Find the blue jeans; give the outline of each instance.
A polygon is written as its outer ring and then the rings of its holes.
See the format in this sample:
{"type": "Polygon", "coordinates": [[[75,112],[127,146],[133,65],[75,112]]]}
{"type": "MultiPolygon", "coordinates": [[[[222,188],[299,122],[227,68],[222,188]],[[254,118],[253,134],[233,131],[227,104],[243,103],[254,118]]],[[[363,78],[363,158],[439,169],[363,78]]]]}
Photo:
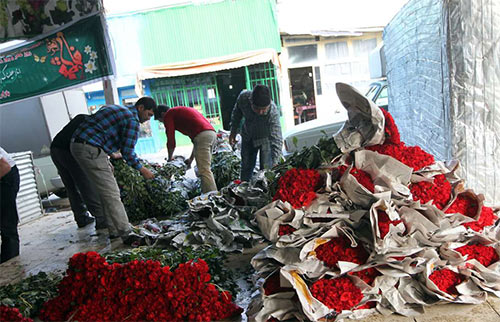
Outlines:
{"type": "Polygon", "coordinates": [[[254,146],[252,141],[248,141],[242,140],[241,147],[241,171],[240,175],[241,181],[250,181],[253,174],[254,169],[256,165],[257,155],[259,152],[259,161],[261,170],[271,168],[272,166],[272,160],[270,146],[266,145],[255,147],[254,146]]]}

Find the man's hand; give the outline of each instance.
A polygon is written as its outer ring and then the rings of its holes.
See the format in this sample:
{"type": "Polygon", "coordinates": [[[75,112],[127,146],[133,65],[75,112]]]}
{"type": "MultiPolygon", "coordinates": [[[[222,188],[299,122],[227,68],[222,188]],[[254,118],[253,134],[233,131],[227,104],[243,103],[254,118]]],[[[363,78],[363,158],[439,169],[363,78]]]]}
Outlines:
{"type": "Polygon", "coordinates": [[[139,170],[142,176],[146,179],[153,179],[155,177],[153,173],[147,168],[143,166],[139,170]]]}
{"type": "Polygon", "coordinates": [[[229,136],[229,143],[232,147],[236,142],[236,135],[235,133],[231,133],[229,136]]]}
{"type": "Polygon", "coordinates": [[[122,159],[122,154],[119,152],[114,152],[109,155],[112,159],[122,159]]]}
{"type": "Polygon", "coordinates": [[[11,167],[5,158],[0,158],[0,178],[1,178],[5,175],[10,172],[11,168],[11,167]]]}

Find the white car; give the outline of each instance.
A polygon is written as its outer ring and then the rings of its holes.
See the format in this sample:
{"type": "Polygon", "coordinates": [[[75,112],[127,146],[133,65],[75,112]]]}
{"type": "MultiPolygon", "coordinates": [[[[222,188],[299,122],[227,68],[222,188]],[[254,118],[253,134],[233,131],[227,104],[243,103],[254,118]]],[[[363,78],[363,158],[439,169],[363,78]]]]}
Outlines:
{"type": "Polygon", "coordinates": [[[295,152],[300,150],[304,147],[309,147],[315,145],[321,137],[326,136],[330,137],[341,129],[345,121],[335,122],[329,119],[316,119],[311,121],[305,122],[295,126],[284,134],[284,143],[283,156],[286,158],[295,152]]]}
{"type": "MultiPolygon", "coordinates": [[[[295,152],[300,150],[304,147],[309,147],[315,145],[321,137],[326,136],[331,137],[341,129],[345,121],[346,120],[333,120],[330,118],[325,119],[317,119],[299,124],[295,126],[284,134],[284,141],[283,156],[286,158],[295,152]]],[[[386,109],[388,104],[387,83],[386,79],[371,83],[369,88],[365,96],[375,102],[379,106],[386,109]]]]}

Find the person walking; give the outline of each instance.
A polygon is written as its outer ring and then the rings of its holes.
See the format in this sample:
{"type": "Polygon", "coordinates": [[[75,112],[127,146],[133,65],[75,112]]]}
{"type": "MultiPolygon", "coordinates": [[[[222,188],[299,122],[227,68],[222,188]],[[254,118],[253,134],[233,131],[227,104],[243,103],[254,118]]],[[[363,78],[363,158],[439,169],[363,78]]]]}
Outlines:
{"type": "Polygon", "coordinates": [[[283,142],[278,109],[270,96],[270,91],[267,86],[258,84],[252,91],[247,90],[243,90],[238,97],[231,116],[231,130],[229,138],[229,144],[234,145],[236,141],[236,135],[240,132],[242,137],[241,148],[241,172],[240,177],[242,181],[250,181],[256,164],[257,154],[259,154],[260,169],[268,169],[277,164],[280,160],[283,142]]]}
{"type": "Polygon", "coordinates": [[[54,138],[51,144],[50,149],[51,157],[65,187],[73,214],[78,227],[81,228],[95,222],[96,229],[101,229],[107,227],[106,221],[101,203],[100,198],[89,179],[71,154],[70,147],[71,139],[73,134],[80,124],[87,119],[91,115],[79,114],[72,119],[54,138]]]}
{"type": "Polygon", "coordinates": [[[105,215],[109,216],[108,229],[111,237],[120,236],[124,244],[134,244],[143,240],[140,236],[132,232],[125,208],[120,198],[120,191],[107,156],[119,151],[128,165],[138,170],[145,179],[154,179],[153,173],[141,164],[136,155],[134,150],[138,137],[141,123],[148,121],[155,113],[157,106],[155,101],[149,97],[142,97],[135,103],[134,107],[130,108],[114,105],[108,105],[103,107],[95,114],[81,123],[73,135],[70,149],[73,156],[85,173],[89,177],[101,199],[105,215]]]}
{"type": "Polygon", "coordinates": [[[16,200],[17,194],[19,190],[20,180],[19,172],[14,160],[9,155],[1,146],[0,148],[0,230],[1,238],[0,263],[6,262],[8,260],[19,255],[20,247],[18,229],[18,223],[19,219],[17,209],[16,200]]]}
{"type": "Polygon", "coordinates": [[[214,128],[204,116],[194,108],[182,106],[170,108],[165,105],[159,105],[154,119],[162,121],[165,127],[167,139],[168,161],[172,160],[174,151],[176,146],[175,135],[176,130],[189,137],[193,143],[193,148],[191,156],[185,161],[189,169],[194,158],[195,159],[201,181],[201,189],[203,194],[212,191],[217,191],[217,187],[215,181],[211,168],[212,148],[216,139],[216,134],[214,128]]]}

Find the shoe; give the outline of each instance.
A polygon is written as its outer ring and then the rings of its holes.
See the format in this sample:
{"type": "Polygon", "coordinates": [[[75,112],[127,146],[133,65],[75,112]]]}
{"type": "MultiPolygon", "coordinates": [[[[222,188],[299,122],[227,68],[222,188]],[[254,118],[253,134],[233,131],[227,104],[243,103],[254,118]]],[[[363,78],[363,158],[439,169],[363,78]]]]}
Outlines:
{"type": "Polygon", "coordinates": [[[81,220],[77,221],[77,224],[78,228],[82,228],[94,222],[96,218],[86,215],[81,220]]]}
{"type": "Polygon", "coordinates": [[[122,237],[122,240],[123,244],[128,245],[134,247],[140,246],[146,244],[145,239],[145,237],[132,232],[126,236],[122,237]]]}

